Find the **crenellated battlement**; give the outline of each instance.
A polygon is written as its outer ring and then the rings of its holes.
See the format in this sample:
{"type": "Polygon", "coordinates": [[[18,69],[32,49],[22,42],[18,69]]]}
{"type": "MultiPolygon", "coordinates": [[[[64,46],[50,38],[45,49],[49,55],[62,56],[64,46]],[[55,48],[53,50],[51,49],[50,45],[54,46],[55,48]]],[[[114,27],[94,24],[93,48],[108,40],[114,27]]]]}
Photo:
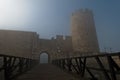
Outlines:
{"type": "Polygon", "coordinates": [[[92,12],[93,11],[87,8],[85,9],[80,9],[79,12],[86,13],[92,12]]]}
{"type": "Polygon", "coordinates": [[[65,40],[72,40],[72,37],[70,36],[65,36],[65,40]]]}
{"type": "Polygon", "coordinates": [[[56,38],[54,37],[51,38],[51,40],[57,40],[61,41],[72,40],[72,37],[70,36],[56,35],[56,38]]]}
{"type": "Polygon", "coordinates": [[[76,10],[73,14],[72,12],[72,15],[81,14],[93,14],[92,10],[87,8],[83,9],[76,10]]]}
{"type": "Polygon", "coordinates": [[[56,40],[64,40],[64,39],[63,35],[56,35],[56,40]]]}

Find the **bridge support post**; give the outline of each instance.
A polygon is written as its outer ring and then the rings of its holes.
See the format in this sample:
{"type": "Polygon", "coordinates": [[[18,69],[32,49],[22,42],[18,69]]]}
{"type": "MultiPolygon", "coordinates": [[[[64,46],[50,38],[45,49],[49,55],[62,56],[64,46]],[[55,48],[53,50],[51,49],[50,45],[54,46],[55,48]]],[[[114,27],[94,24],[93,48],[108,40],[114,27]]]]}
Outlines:
{"type": "Polygon", "coordinates": [[[100,67],[103,72],[104,76],[105,76],[106,80],[112,80],[110,78],[103,65],[99,58],[100,57],[95,57],[96,60],[100,67]]]}
{"type": "Polygon", "coordinates": [[[5,80],[9,80],[9,70],[7,66],[7,57],[5,55],[3,61],[4,59],[4,76],[5,80]]]}
{"type": "Polygon", "coordinates": [[[73,60],[69,59],[67,60],[68,70],[68,71],[72,71],[71,67],[72,65],[72,61],[73,60]]]}

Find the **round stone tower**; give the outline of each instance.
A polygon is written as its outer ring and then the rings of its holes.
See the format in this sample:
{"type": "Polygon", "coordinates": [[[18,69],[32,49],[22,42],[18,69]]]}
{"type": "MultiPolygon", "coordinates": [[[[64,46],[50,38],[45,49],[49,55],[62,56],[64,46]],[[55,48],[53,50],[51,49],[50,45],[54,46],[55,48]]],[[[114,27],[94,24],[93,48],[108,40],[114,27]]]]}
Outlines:
{"type": "Polygon", "coordinates": [[[93,14],[91,10],[87,9],[83,9],[79,10],[73,13],[72,16],[71,23],[72,35],[72,39],[73,47],[74,51],[77,51],[85,53],[87,52],[88,54],[88,52],[91,53],[98,53],[99,51],[99,47],[97,38],[95,26],[94,21],[93,14]]]}

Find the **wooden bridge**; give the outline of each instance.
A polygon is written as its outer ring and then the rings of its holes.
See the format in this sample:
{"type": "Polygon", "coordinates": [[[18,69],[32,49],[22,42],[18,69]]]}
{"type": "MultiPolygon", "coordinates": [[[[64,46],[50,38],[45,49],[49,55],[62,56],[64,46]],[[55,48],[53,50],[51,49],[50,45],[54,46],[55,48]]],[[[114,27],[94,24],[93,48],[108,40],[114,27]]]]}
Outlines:
{"type": "Polygon", "coordinates": [[[50,64],[41,64],[39,65],[38,65],[31,70],[27,72],[21,76],[16,79],[19,80],[80,80],[76,78],[70,74],[69,74],[62,70],[57,67],[50,64]]]}
{"type": "Polygon", "coordinates": [[[119,80],[120,78],[120,53],[112,53],[110,54],[103,54],[99,55],[85,56],[69,58],[66,58],[54,60],[53,59],[52,64],[38,64],[38,62],[39,61],[26,58],[12,56],[4,55],[0,55],[0,61],[1,65],[0,68],[0,72],[3,73],[3,78],[1,79],[0,80],[119,80]]]}

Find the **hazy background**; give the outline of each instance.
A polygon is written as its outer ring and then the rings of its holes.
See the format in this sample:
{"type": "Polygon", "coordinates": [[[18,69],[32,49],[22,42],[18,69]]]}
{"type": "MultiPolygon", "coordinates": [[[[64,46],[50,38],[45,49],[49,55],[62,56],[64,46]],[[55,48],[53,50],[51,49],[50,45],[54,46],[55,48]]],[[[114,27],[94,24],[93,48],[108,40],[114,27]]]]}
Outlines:
{"type": "Polygon", "coordinates": [[[119,6],[120,2],[119,0],[96,0],[0,0],[0,29],[20,30],[29,31],[34,31],[40,34],[40,38],[50,38],[58,34],[63,35],[71,35],[70,24],[70,19],[72,12],[73,12],[82,8],[88,8],[93,10],[95,22],[98,38],[101,51],[105,51],[104,47],[108,51],[110,51],[109,48],[112,48],[112,51],[120,51],[120,4],[119,6]]]}

